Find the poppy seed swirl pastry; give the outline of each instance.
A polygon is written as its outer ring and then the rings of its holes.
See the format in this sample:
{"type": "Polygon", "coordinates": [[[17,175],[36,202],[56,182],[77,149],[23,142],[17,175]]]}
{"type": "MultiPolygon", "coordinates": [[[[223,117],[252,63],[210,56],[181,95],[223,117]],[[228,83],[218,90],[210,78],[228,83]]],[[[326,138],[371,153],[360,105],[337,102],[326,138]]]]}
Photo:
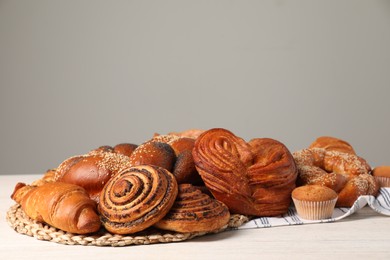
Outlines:
{"type": "Polygon", "coordinates": [[[145,229],[153,225],[166,215],[172,206],[176,198],[178,191],[178,186],[174,176],[164,168],[150,165],[138,165],[122,171],[112,177],[104,187],[100,195],[100,202],[98,206],[98,210],[101,215],[101,219],[104,226],[108,231],[117,234],[131,234],[145,229]]]}
{"type": "Polygon", "coordinates": [[[171,209],[166,216],[154,225],[156,227],[161,229],[184,233],[199,232],[209,232],[220,229],[226,225],[230,218],[230,212],[226,205],[202,192],[201,190],[190,184],[179,184],[179,192],[175,202],[171,209]]]}
{"type": "Polygon", "coordinates": [[[297,176],[297,172],[294,160],[288,149],[281,142],[268,138],[260,138],[254,139],[247,143],[241,138],[236,136],[231,132],[225,129],[219,128],[215,128],[206,131],[197,138],[193,152],[194,161],[197,169],[207,187],[215,198],[227,205],[231,213],[256,216],[275,216],[286,213],[291,202],[291,192],[295,187],[295,183],[297,176]]]}

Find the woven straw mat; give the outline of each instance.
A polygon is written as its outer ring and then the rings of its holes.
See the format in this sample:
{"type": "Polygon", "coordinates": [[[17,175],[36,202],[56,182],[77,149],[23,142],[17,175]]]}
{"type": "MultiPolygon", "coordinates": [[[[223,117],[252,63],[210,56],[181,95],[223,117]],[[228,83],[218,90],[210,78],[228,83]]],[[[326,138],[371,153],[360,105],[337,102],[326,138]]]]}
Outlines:
{"type": "Polygon", "coordinates": [[[211,232],[181,233],[165,231],[151,228],[139,233],[130,235],[120,235],[112,234],[103,229],[96,233],[89,235],[79,235],[66,232],[50,226],[44,223],[38,222],[33,220],[26,215],[19,204],[16,204],[8,210],[6,217],[8,224],[18,233],[34,237],[39,240],[43,240],[68,245],[81,245],[104,246],[118,246],[141,245],[161,243],[179,242],[191,239],[195,237],[202,236],[207,234],[218,233],[227,230],[236,228],[250,220],[245,216],[236,214],[232,214],[229,223],[222,228],[211,232]]]}

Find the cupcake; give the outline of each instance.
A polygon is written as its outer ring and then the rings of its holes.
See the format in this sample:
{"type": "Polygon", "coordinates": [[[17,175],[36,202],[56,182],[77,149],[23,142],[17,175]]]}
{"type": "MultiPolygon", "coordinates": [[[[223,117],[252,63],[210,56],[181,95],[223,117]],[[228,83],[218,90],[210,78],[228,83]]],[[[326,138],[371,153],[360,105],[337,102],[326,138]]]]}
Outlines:
{"type": "Polygon", "coordinates": [[[382,187],[390,187],[390,166],[377,166],[372,170],[372,174],[377,181],[381,188],[382,187]]]}
{"type": "Polygon", "coordinates": [[[304,219],[311,220],[315,220],[331,218],[334,210],[337,199],[337,193],[333,190],[327,187],[318,185],[306,185],[295,188],[292,193],[292,198],[296,209],[299,216],[304,219]]]}

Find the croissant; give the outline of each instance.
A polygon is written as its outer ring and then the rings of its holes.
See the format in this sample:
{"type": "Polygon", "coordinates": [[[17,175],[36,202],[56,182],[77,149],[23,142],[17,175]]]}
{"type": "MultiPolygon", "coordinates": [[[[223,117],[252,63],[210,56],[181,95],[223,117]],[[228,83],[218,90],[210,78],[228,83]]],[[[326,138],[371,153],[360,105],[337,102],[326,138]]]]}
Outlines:
{"type": "Polygon", "coordinates": [[[193,151],[194,160],[196,167],[204,182],[215,198],[226,204],[232,213],[257,216],[275,216],[286,213],[291,202],[291,192],[295,187],[295,183],[297,176],[297,171],[293,157],[287,148],[281,142],[268,138],[261,138],[253,139],[248,143],[228,130],[220,128],[214,128],[206,131],[197,138],[193,151]]]}
{"type": "Polygon", "coordinates": [[[104,187],[100,195],[100,202],[98,206],[98,211],[100,212],[103,225],[109,231],[116,234],[129,234],[144,230],[157,222],[164,217],[172,206],[176,198],[178,191],[178,185],[174,176],[168,171],[161,167],[149,165],[139,165],[127,169],[117,174],[110,179],[104,187]]]}
{"type": "Polygon", "coordinates": [[[96,203],[90,199],[86,191],[82,188],[76,185],[59,182],[49,182],[38,186],[32,186],[21,183],[17,184],[11,198],[20,204],[25,213],[34,220],[46,223],[61,230],[78,234],[84,234],[96,232],[100,229],[101,223],[100,219],[96,211],[96,203]]]}

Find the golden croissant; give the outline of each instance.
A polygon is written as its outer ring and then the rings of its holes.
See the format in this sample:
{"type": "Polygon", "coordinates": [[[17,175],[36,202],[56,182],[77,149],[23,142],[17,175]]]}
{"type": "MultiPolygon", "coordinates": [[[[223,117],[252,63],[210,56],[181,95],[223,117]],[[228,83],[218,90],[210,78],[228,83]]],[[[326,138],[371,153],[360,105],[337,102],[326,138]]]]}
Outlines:
{"type": "Polygon", "coordinates": [[[96,209],[96,203],[90,199],[87,193],[82,187],[72,184],[57,182],[52,182],[37,186],[31,186],[20,183],[17,184],[11,198],[20,204],[25,213],[34,220],[46,223],[61,230],[78,234],[84,234],[96,232],[100,229],[101,222],[96,209]]]}

